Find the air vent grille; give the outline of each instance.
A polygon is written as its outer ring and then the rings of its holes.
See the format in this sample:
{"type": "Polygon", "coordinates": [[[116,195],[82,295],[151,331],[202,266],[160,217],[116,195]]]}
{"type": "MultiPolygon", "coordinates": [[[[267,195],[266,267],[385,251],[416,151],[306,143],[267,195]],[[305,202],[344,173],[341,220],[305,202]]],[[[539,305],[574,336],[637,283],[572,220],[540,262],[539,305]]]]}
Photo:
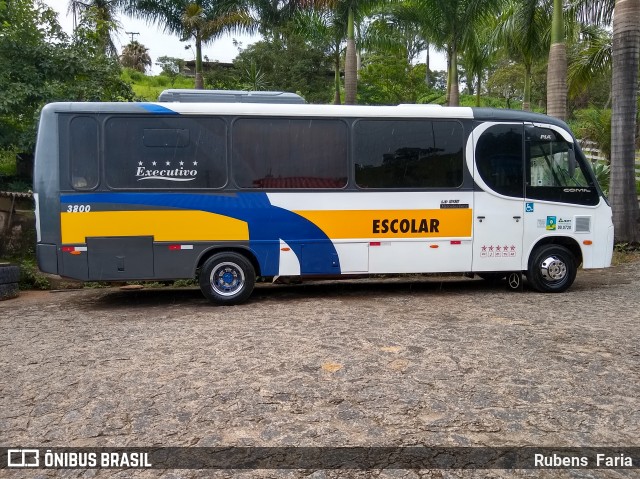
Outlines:
{"type": "Polygon", "coordinates": [[[575,233],[590,233],[591,220],[591,216],[575,216],[575,233]]]}

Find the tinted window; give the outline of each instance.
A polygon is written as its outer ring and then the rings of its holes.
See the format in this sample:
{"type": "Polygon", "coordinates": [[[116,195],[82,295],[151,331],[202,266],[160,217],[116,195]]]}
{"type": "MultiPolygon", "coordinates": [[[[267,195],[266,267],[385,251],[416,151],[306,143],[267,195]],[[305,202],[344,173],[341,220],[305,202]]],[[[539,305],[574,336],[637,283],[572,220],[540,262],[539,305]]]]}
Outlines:
{"type": "Polygon", "coordinates": [[[534,127],[527,127],[527,198],[582,204],[595,205],[600,201],[591,176],[584,161],[579,161],[572,143],[568,142],[556,131],[544,128],[534,127]]]}
{"type": "Polygon", "coordinates": [[[69,128],[69,149],[70,163],[71,183],[74,189],[81,190],[89,190],[97,187],[99,180],[99,154],[98,123],[94,118],[86,116],[79,116],[74,118],[70,121],[69,128]]]}
{"type": "Polygon", "coordinates": [[[210,118],[111,117],[105,124],[105,158],[107,182],[112,188],[152,188],[156,189],[197,188],[220,188],[226,184],[226,126],[222,120],[210,118]]]}
{"type": "Polygon", "coordinates": [[[463,133],[461,124],[453,121],[401,120],[363,120],[356,123],[354,129],[355,155],[355,177],[357,185],[362,188],[445,188],[458,187],[462,184],[463,174],[463,133]]]}
{"type": "Polygon", "coordinates": [[[476,167],[482,179],[492,190],[503,195],[517,197],[523,197],[523,125],[508,125],[493,125],[481,134],[476,147],[476,167]]]}
{"type": "Polygon", "coordinates": [[[235,181],[240,188],[341,188],[346,186],[348,173],[347,148],[347,127],[343,122],[335,120],[311,119],[288,119],[254,118],[237,120],[233,127],[233,173],[235,181]]]}

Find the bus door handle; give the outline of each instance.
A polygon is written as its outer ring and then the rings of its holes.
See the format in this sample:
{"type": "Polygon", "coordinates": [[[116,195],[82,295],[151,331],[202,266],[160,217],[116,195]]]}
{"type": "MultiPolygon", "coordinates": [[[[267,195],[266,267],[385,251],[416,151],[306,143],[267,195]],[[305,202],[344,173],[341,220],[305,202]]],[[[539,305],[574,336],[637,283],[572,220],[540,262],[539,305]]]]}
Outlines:
{"type": "Polygon", "coordinates": [[[521,218],[521,216],[513,216],[513,219],[517,222],[519,222],[521,218]]]}
{"type": "Polygon", "coordinates": [[[485,216],[477,216],[477,220],[478,218],[479,222],[483,222],[483,221],[485,218],[485,216]]]}

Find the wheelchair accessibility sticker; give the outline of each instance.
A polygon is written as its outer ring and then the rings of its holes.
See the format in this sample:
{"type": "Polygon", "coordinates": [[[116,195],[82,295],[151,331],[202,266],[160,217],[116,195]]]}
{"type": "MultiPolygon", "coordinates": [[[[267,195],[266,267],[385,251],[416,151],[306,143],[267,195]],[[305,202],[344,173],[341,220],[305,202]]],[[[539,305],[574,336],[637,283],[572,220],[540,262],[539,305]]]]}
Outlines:
{"type": "Polygon", "coordinates": [[[530,213],[534,212],[534,203],[532,202],[527,202],[525,206],[525,212],[530,213]]]}

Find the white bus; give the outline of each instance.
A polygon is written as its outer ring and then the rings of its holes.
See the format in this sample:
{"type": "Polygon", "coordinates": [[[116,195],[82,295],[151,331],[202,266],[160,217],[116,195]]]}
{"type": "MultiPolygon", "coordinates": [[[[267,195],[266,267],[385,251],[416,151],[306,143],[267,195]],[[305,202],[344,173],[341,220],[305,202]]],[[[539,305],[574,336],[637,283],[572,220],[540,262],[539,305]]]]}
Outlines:
{"type": "Polygon", "coordinates": [[[512,287],[519,287],[523,272],[532,288],[545,292],[563,292],[573,283],[578,268],[603,268],[610,265],[613,247],[612,212],[567,124],[547,116],[518,111],[412,105],[385,107],[226,103],[52,103],[42,111],[36,150],[34,180],[38,233],[37,256],[41,271],[81,280],[104,281],[198,279],[204,296],[219,304],[238,304],[251,295],[256,278],[338,276],[391,273],[473,273],[485,278],[509,278],[512,287]]]}

